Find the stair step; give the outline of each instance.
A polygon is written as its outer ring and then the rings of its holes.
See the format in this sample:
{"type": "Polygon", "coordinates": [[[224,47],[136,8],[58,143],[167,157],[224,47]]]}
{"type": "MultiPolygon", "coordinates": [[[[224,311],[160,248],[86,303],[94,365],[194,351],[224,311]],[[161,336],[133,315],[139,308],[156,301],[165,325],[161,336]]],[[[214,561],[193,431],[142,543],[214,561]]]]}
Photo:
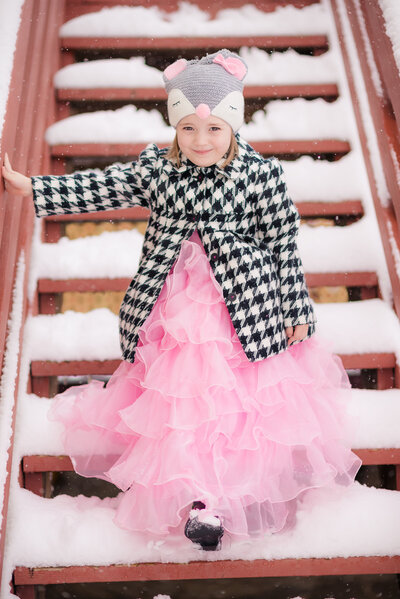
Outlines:
{"type": "MultiPolygon", "coordinates": [[[[32,360],[31,365],[31,377],[49,377],[99,375],[111,375],[120,364],[120,360],[114,359],[108,360],[74,360],[54,362],[50,360],[32,360]]],[[[343,363],[345,369],[349,370],[366,369],[393,369],[396,365],[396,358],[393,352],[381,353],[345,354],[339,355],[343,363]]]]}
{"type": "MultiPolygon", "coordinates": [[[[237,52],[243,46],[254,46],[261,49],[282,51],[291,48],[298,50],[310,50],[316,52],[328,51],[329,43],[326,35],[291,35],[263,36],[249,35],[247,36],[178,37],[83,37],[60,37],[60,46],[62,50],[72,52],[85,52],[85,54],[94,53],[99,57],[99,50],[107,51],[107,56],[119,56],[123,50],[125,58],[127,55],[126,51],[138,52],[167,53],[169,57],[174,54],[184,51],[198,51],[202,54],[214,52],[224,48],[237,52]]],[[[188,57],[186,52],[184,57],[188,57]]]]}
{"type": "MultiPolygon", "coordinates": [[[[80,222],[86,221],[91,222],[116,221],[114,222],[148,220],[149,212],[146,208],[135,207],[134,208],[104,211],[92,213],[56,215],[54,216],[43,218],[44,230],[44,240],[48,243],[55,243],[62,237],[61,223],[80,222]]],[[[343,217],[347,220],[359,220],[364,214],[364,210],[362,200],[352,199],[339,201],[330,202],[318,201],[297,201],[296,204],[299,213],[302,218],[339,218],[343,217]]]]}
{"type": "MultiPolygon", "coordinates": [[[[76,278],[74,279],[39,279],[38,284],[38,291],[39,295],[49,293],[61,293],[69,291],[84,292],[109,291],[125,291],[131,282],[131,278],[76,278]]],[[[378,279],[376,273],[372,272],[339,272],[337,273],[306,273],[306,280],[309,287],[326,286],[370,287],[376,287],[378,283],[378,279]]]]}
{"type": "Polygon", "coordinates": [[[58,496],[52,499],[45,499],[20,488],[15,490],[15,504],[18,509],[11,522],[13,537],[24,546],[24,558],[20,559],[15,574],[15,584],[22,585],[128,580],[148,580],[222,578],[349,574],[396,573],[400,571],[400,521],[398,517],[400,506],[399,492],[367,487],[356,483],[349,488],[316,489],[308,493],[299,504],[297,522],[292,530],[274,535],[267,535],[249,540],[231,538],[228,534],[220,552],[211,556],[201,553],[179,533],[172,533],[165,537],[124,531],[113,522],[118,498],[102,500],[95,497],[81,497],[58,496]],[[68,526],[68,542],[57,546],[56,540],[68,526]]]}
{"type": "MultiPolygon", "coordinates": [[[[29,473],[62,472],[73,471],[73,467],[70,457],[63,455],[56,456],[50,455],[31,455],[22,457],[22,469],[25,474],[29,473]]],[[[358,455],[362,461],[364,465],[400,465],[400,448],[372,448],[368,449],[352,449],[358,455]]]]}
{"type": "MultiPolygon", "coordinates": [[[[301,217],[322,217],[346,215],[350,215],[360,217],[364,215],[363,205],[361,200],[355,199],[332,202],[298,201],[296,205],[301,217]]],[[[46,217],[46,221],[51,222],[72,222],[77,220],[82,221],[93,221],[128,220],[132,221],[148,219],[149,213],[147,209],[139,207],[134,208],[104,211],[93,213],[55,215],[57,216],[46,217]]]]}
{"type": "MultiPolygon", "coordinates": [[[[313,139],[311,140],[249,141],[250,145],[258,152],[266,157],[271,156],[293,159],[300,156],[308,155],[319,159],[324,158],[332,158],[337,159],[349,153],[351,149],[349,142],[337,139],[313,139]]],[[[122,157],[127,160],[137,158],[147,145],[146,143],[72,143],[68,144],[57,144],[50,147],[52,158],[59,158],[100,157],[122,157]]],[[[155,143],[160,148],[168,147],[170,142],[155,143]]]]}
{"type": "Polygon", "coordinates": [[[169,563],[142,563],[102,566],[75,566],[50,568],[30,567],[17,567],[14,571],[14,581],[17,586],[74,583],[116,582],[121,581],[178,580],[203,579],[285,577],[298,576],[338,576],[368,574],[397,574],[400,570],[400,556],[378,556],[342,558],[326,558],[263,560],[246,561],[242,560],[228,560],[191,562],[187,564],[169,563]]]}
{"type": "MultiPolygon", "coordinates": [[[[164,88],[149,88],[151,87],[127,88],[104,87],[102,88],[57,88],[56,93],[57,101],[80,103],[85,103],[89,101],[114,102],[114,101],[127,102],[135,101],[146,102],[158,102],[166,99],[167,95],[164,88]]],[[[309,99],[324,98],[330,100],[337,99],[339,95],[338,86],[334,83],[329,84],[306,84],[270,85],[256,85],[244,87],[244,97],[248,100],[264,100],[294,98],[300,97],[309,99]]]]}

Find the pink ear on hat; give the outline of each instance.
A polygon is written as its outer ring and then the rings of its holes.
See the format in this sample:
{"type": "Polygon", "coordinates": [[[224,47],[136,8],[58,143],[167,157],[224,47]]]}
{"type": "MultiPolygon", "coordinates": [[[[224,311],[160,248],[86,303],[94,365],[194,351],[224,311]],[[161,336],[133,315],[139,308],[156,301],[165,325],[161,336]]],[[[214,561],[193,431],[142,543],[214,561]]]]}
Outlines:
{"type": "Polygon", "coordinates": [[[242,61],[238,58],[233,57],[229,57],[225,58],[220,52],[213,60],[213,62],[219,64],[228,72],[240,80],[242,80],[245,76],[247,71],[246,67],[242,61]]]}
{"type": "Polygon", "coordinates": [[[186,68],[187,62],[185,59],[179,59],[170,65],[164,70],[164,74],[167,79],[170,80],[174,78],[175,77],[186,68]]]}

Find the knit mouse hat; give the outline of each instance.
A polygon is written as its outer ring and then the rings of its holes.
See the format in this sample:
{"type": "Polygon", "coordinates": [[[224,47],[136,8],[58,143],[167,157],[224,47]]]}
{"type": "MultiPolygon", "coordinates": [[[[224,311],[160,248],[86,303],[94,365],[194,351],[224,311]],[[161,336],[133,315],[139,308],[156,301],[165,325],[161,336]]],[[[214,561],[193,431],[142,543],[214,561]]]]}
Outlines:
{"type": "Polygon", "coordinates": [[[206,56],[199,60],[191,60],[179,59],[164,70],[163,77],[168,97],[168,115],[171,126],[175,127],[182,118],[191,114],[195,114],[203,119],[213,115],[226,121],[232,128],[235,133],[243,123],[244,113],[243,80],[247,73],[246,63],[236,54],[224,49],[216,53],[206,56]]]}

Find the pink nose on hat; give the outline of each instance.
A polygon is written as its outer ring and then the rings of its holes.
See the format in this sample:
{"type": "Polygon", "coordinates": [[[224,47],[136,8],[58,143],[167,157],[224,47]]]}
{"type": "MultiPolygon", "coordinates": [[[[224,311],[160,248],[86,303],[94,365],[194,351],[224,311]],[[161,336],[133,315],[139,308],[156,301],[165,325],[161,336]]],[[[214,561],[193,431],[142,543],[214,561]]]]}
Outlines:
{"type": "Polygon", "coordinates": [[[208,105],[204,103],[198,105],[195,112],[198,117],[202,119],[203,119],[207,118],[210,114],[211,113],[210,109],[208,105]]]}

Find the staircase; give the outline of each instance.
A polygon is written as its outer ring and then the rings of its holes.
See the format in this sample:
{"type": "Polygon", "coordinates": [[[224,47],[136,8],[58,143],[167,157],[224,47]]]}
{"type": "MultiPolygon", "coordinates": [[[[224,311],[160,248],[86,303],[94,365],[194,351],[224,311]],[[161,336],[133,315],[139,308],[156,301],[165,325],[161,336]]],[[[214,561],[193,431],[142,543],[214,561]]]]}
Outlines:
{"type": "MultiPolygon", "coordinates": [[[[144,115],[120,111],[132,103],[140,109],[164,111],[165,93],[153,71],[150,85],[139,73],[137,85],[121,85],[112,74],[121,67],[118,58],[144,57],[147,66],[161,70],[177,57],[190,58],[225,47],[242,53],[253,74],[246,89],[246,123],[240,133],[263,156],[277,156],[282,160],[290,192],[302,217],[299,245],[318,321],[318,332],[342,359],[353,386],[349,409],[354,421],[354,451],[364,460],[355,488],[328,498],[321,492],[321,510],[301,510],[298,527],[290,537],[247,545],[233,542],[216,556],[204,556],[191,547],[182,553],[176,538],[167,543],[133,536],[116,528],[111,521],[116,488],[83,480],[74,474],[70,459],[62,454],[58,428],[45,417],[53,394],[94,377],[105,381],[120,364],[116,308],[133,275],[148,214],[144,208],[80,215],[53,216],[36,222],[32,244],[30,280],[26,295],[30,301],[21,361],[12,472],[3,576],[19,598],[48,597],[63,585],[94,584],[91,596],[102,596],[102,584],[131,582],[310,577],[377,576],[374,584],[383,584],[381,576],[400,574],[400,433],[396,424],[400,415],[400,274],[395,259],[399,252],[400,197],[396,175],[400,125],[396,88],[399,78],[386,36],[379,7],[373,3],[360,4],[358,0],[271,0],[252,3],[260,22],[242,0],[221,0],[213,5],[209,30],[218,32],[211,36],[195,22],[198,35],[187,35],[187,29],[172,35],[167,25],[143,37],[115,33],[111,16],[108,37],[101,33],[107,26],[94,20],[74,31],[71,19],[115,5],[111,0],[65,0],[52,9],[53,52],[47,51],[45,58],[57,73],[56,86],[50,89],[51,107],[46,136],[45,159],[29,174],[61,174],[135,159],[148,142],[155,141],[162,147],[169,144],[167,125],[155,115],[155,135],[126,141],[127,117],[140,121],[144,115]],[[222,10],[230,8],[245,34],[228,36],[217,26],[222,10]],[[380,42],[386,53],[367,56],[369,35],[380,42]],[[114,59],[103,72],[100,85],[96,83],[95,60],[114,59]],[[102,137],[101,117],[113,126],[113,134],[102,137]],[[371,74],[373,60],[382,86],[378,90],[371,74]],[[57,23],[66,22],[57,47],[57,23]],[[75,495],[85,494],[78,506],[75,495]],[[295,8],[301,12],[294,18],[290,11],[295,8]]],[[[170,12],[172,25],[179,31],[178,4],[120,1],[122,7],[138,6],[150,23],[157,18],[155,5],[170,12]]],[[[43,16],[37,15],[36,28],[44,27],[43,16]]],[[[207,8],[198,0],[197,11],[207,8]]]]}

